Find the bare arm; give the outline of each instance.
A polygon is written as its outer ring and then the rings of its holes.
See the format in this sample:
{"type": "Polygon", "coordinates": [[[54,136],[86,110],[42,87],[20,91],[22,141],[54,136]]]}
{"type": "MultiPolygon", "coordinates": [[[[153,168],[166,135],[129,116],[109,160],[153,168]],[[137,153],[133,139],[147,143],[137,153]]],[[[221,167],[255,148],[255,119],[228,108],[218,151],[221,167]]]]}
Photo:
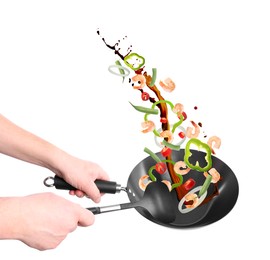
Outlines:
{"type": "Polygon", "coordinates": [[[107,180],[109,175],[97,164],[77,158],[69,154],[43,139],[27,131],[16,125],[0,114],[0,153],[31,163],[48,168],[49,169],[59,176],[65,179],[70,184],[79,190],[74,193],[78,196],[83,196],[84,193],[97,203],[100,199],[100,193],[93,181],[97,179],[102,179],[107,180]]]}
{"type": "Polygon", "coordinates": [[[50,168],[53,163],[51,159],[54,157],[54,153],[60,152],[55,146],[31,133],[27,131],[16,125],[2,115],[0,115],[0,152],[9,156],[32,163],[45,167],[50,168]]]}

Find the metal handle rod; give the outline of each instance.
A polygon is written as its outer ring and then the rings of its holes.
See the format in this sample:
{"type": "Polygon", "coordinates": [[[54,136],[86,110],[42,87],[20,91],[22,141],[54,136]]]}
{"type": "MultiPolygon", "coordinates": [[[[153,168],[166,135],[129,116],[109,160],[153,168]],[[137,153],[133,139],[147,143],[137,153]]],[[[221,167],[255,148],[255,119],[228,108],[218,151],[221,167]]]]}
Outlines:
{"type": "Polygon", "coordinates": [[[111,205],[109,206],[96,207],[86,208],[91,211],[92,211],[94,215],[98,214],[121,210],[133,208],[137,206],[137,203],[124,203],[122,204],[111,205]]]}

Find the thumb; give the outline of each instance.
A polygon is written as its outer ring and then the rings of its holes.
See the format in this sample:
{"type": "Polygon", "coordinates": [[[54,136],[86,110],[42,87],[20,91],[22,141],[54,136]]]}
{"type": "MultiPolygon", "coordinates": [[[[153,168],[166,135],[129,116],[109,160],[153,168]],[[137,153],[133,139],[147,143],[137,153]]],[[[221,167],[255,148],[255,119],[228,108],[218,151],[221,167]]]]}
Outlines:
{"type": "Polygon", "coordinates": [[[93,213],[89,210],[82,207],[80,209],[78,223],[79,226],[85,227],[89,226],[93,224],[95,220],[95,217],[93,213]]]}

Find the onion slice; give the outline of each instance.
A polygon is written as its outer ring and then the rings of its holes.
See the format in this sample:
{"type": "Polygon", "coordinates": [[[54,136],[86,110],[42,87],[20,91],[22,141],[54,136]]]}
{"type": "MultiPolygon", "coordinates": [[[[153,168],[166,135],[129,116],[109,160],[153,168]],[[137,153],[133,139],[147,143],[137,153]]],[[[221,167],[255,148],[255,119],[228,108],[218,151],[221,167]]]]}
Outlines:
{"type": "Polygon", "coordinates": [[[109,72],[110,72],[115,75],[123,77],[127,77],[130,73],[130,71],[126,68],[120,65],[110,65],[108,68],[109,72]],[[121,72],[119,73],[118,73],[114,71],[113,72],[113,68],[118,68],[120,71],[120,69],[125,71],[127,73],[122,74],[121,72]]]}
{"type": "MultiPolygon", "coordinates": [[[[185,214],[197,208],[203,201],[207,195],[207,190],[201,197],[200,196],[196,207],[192,208],[183,208],[184,202],[186,201],[185,197],[182,198],[178,205],[178,207],[179,211],[183,214],[185,214]]],[[[202,186],[199,186],[195,188],[188,192],[185,196],[193,193],[199,192],[201,190],[202,186]]]]}

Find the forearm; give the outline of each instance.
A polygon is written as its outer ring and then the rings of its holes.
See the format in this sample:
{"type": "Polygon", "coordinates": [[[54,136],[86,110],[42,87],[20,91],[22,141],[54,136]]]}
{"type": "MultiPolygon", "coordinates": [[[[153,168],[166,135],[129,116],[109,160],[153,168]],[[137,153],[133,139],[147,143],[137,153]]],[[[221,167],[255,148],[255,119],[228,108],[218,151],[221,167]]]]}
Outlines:
{"type": "Polygon", "coordinates": [[[19,127],[1,115],[0,116],[0,153],[2,153],[21,160],[45,167],[52,171],[57,175],[62,178],[74,187],[78,188],[76,195],[81,197],[84,193],[91,198],[94,202],[99,202],[100,198],[100,193],[94,182],[97,179],[109,180],[109,178],[106,172],[98,165],[89,161],[83,160],[75,157],[69,154],[43,139],[19,127]]]}
{"type": "Polygon", "coordinates": [[[56,171],[56,162],[55,158],[59,159],[59,157],[67,155],[62,151],[56,147],[52,144],[33,134],[27,131],[16,125],[0,114],[0,153],[28,162],[51,169],[51,170],[56,171]]]}
{"type": "Polygon", "coordinates": [[[17,227],[18,229],[19,207],[19,199],[15,197],[11,197],[9,198],[0,198],[0,239],[16,239],[18,238],[18,234],[17,227]]]}

